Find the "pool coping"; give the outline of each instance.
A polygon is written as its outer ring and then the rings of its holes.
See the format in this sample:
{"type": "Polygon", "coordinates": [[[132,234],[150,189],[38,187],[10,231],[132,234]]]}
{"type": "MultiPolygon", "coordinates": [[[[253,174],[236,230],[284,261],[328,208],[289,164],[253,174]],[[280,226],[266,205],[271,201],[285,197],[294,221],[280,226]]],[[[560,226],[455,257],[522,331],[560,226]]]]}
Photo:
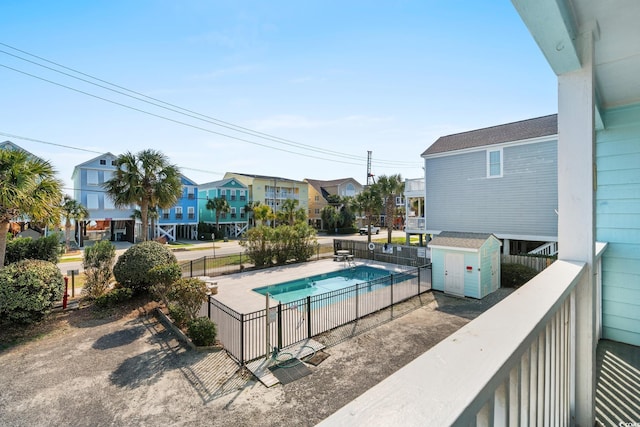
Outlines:
{"type": "MultiPolygon", "coordinates": [[[[320,274],[332,272],[349,268],[349,265],[344,262],[337,262],[329,259],[276,267],[262,270],[250,271],[217,277],[218,293],[211,297],[240,313],[247,314],[266,308],[267,302],[266,297],[253,291],[254,288],[271,285],[320,274]]],[[[379,268],[395,272],[407,271],[416,267],[410,267],[370,260],[356,259],[354,264],[379,268]]],[[[269,297],[269,307],[277,307],[278,301],[269,297]]]]}

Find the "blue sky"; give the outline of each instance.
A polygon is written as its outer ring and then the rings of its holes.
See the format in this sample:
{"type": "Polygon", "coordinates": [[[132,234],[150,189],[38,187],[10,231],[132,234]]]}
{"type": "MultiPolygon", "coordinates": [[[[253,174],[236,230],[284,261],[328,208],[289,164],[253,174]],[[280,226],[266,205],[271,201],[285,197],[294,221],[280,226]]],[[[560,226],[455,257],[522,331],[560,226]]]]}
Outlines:
{"type": "Polygon", "coordinates": [[[372,172],[377,175],[398,173],[407,178],[421,177],[421,153],[440,136],[555,113],[557,109],[556,79],[509,0],[477,2],[452,0],[380,1],[134,1],[124,0],[81,2],[63,1],[4,1],[0,7],[0,21],[3,29],[0,44],[0,142],[7,139],[52,162],[69,188],[73,166],[94,158],[97,154],[5,136],[14,135],[100,152],[119,153],[154,148],[164,152],[189,177],[200,183],[221,179],[225,171],[274,175],[300,180],[352,177],[365,184],[367,150],[373,151],[372,172]],[[11,56],[15,55],[60,70],[28,53],[151,97],[208,117],[204,121],[118,94],[11,56]],[[286,140],[285,144],[212,124],[212,118],[286,140]],[[63,85],[131,107],[124,107],[59,86],[63,85]],[[28,73],[60,84],[54,84],[23,74],[28,73]]]}

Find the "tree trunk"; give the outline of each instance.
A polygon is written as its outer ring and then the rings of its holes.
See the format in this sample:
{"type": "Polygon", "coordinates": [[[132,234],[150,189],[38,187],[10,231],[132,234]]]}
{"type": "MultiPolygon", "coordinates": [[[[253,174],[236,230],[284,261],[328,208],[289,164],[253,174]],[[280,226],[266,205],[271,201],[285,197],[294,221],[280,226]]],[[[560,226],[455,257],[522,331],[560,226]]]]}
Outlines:
{"type": "Polygon", "coordinates": [[[149,203],[145,201],[143,201],[140,206],[141,217],[142,227],[142,240],[143,242],[148,240],[149,235],[148,214],[149,203]]]}
{"type": "Polygon", "coordinates": [[[4,267],[6,251],[7,236],[9,231],[9,227],[10,225],[9,221],[2,221],[0,224],[0,270],[4,267]]]}
{"type": "Polygon", "coordinates": [[[66,250],[69,251],[70,247],[69,243],[70,239],[70,233],[71,225],[70,220],[67,216],[65,223],[65,234],[66,250]]]}

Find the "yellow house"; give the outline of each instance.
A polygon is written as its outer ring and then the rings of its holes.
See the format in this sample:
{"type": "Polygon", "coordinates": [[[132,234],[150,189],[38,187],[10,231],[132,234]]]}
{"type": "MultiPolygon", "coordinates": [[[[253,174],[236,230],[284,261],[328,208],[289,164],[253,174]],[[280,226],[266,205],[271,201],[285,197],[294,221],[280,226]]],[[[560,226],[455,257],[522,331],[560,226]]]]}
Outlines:
{"type": "Polygon", "coordinates": [[[309,179],[304,180],[309,184],[308,205],[308,211],[309,223],[316,228],[321,229],[325,228],[321,218],[321,212],[324,207],[329,205],[327,197],[331,195],[336,195],[342,197],[354,197],[362,191],[363,187],[359,182],[352,178],[344,178],[340,179],[326,181],[309,179]]]}

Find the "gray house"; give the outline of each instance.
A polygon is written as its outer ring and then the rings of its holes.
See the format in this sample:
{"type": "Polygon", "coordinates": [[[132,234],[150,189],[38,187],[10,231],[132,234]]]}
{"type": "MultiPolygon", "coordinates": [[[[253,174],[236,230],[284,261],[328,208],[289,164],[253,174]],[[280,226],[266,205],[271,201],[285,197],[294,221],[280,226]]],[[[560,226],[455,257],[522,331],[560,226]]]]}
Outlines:
{"type": "Polygon", "coordinates": [[[552,254],[557,251],[558,228],[557,213],[558,202],[557,177],[557,114],[441,137],[422,154],[425,162],[425,225],[427,234],[438,234],[443,231],[482,233],[490,233],[502,240],[504,253],[516,253],[535,252],[552,254]]]}

